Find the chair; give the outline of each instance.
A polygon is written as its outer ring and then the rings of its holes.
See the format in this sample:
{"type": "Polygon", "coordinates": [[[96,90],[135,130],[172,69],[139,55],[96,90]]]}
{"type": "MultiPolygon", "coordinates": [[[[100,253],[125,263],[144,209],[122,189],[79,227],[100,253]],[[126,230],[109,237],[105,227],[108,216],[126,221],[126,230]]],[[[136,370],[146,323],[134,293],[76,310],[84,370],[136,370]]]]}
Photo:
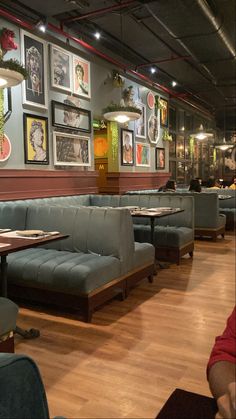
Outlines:
{"type": "Polygon", "coordinates": [[[0,352],[14,352],[14,337],[13,332],[16,327],[16,322],[18,311],[18,307],[15,303],[8,299],[0,296],[0,352]]]}
{"type": "Polygon", "coordinates": [[[49,413],[46,395],[38,367],[30,357],[23,355],[0,353],[0,419],[49,419],[49,413]]]}

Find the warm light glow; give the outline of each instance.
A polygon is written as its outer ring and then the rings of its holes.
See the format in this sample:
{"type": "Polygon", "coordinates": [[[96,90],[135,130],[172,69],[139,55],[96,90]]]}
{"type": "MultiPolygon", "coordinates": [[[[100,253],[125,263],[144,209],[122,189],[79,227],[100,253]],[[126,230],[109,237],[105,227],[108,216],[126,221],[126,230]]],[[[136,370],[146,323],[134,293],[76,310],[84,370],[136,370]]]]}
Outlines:
{"type": "Polygon", "coordinates": [[[116,121],[120,123],[124,123],[129,121],[130,119],[127,115],[123,115],[121,114],[117,116],[113,119],[116,121]]]}
{"type": "Polygon", "coordinates": [[[214,146],[216,147],[214,148],[217,148],[223,151],[228,150],[228,149],[233,147],[233,145],[231,144],[226,145],[228,144],[219,144],[214,146]]]}
{"type": "Polygon", "coordinates": [[[0,78],[0,87],[6,86],[7,84],[7,80],[3,78],[0,78]]]}
{"type": "Polygon", "coordinates": [[[102,35],[98,32],[94,32],[96,33],[94,35],[97,40],[99,40],[101,36],[102,35]]]}
{"type": "Polygon", "coordinates": [[[208,137],[207,136],[205,133],[199,133],[195,135],[195,139],[196,138],[200,140],[203,140],[208,137]]]}

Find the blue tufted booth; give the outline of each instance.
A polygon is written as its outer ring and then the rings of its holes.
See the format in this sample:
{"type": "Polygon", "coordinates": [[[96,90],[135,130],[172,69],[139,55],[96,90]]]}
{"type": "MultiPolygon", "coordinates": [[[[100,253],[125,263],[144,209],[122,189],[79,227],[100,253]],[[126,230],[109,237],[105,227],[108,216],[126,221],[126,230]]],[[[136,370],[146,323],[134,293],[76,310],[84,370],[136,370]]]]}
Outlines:
{"type": "Polygon", "coordinates": [[[154,269],[154,247],[148,243],[135,243],[131,216],[128,210],[70,206],[28,205],[24,202],[0,203],[0,226],[17,229],[41,229],[45,231],[59,231],[64,234],[69,234],[69,238],[57,242],[53,242],[38,248],[34,248],[14,253],[8,254],[8,282],[11,295],[18,297],[19,295],[32,300],[47,301],[51,303],[63,303],[82,311],[87,321],[91,320],[92,314],[96,307],[116,295],[120,295],[125,299],[128,289],[139,280],[148,276],[151,282],[154,269]]]}
{"type": "Polygon", "coordinates": [[[14,331],[16,327],[16,321],[18,313],[18,306],[12,301],[7,298],[0,297],[0,352],[14,352],[14,331]]]}
{"type": "Polygon", "coordinates": [[[205,190],[209,193],[214,193],[218,195],[226,196],[230,196],[232,198],[226,200],[220,199],[219,202],[219,209],[220,213],[226,216],[226,229],[234,229],[236,224],[236,192],[235,190],[227,189],[207,189],[205,190]]]}
{"type": "MultiPolygon", "coordinates": [[[[194,204],[192,196],[178,196],[174,194],[159,194],[154,196],[141,194],[137,195],[98,195],[84,195],[60,197],[44,198],[16,201],[21,205],[29,205],[34,204],[47,206],[50,205],[61,206],[59,205],[77,207],[83,206],[102,207],[123,207],[127,206],[154,207],[163,207],[165,206],[184,209],[184,213],[176,214],[156,220],[154,240],[155,249],[157,258],[163,260],[180,263],[180,258],[188,252],[192,257],[194,248],[194,204]]],[[[145,242],[150,242],[150,222],[146,217],[138,219],[134,217],[133,221],[135,240],[140,243],[145,242]]]]}

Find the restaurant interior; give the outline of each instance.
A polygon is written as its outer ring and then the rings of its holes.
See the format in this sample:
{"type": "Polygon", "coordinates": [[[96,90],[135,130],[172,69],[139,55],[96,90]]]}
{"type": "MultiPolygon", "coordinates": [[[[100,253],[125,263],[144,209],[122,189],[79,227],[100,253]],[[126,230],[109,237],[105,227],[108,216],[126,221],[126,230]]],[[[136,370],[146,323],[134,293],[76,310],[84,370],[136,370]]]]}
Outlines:
{"type": "Polygon", "coordinates": [[[236,128],[236,0],[49,0],[0,0],[0,354],[0,419],[45,418],[119,418],[196,419],[235,418],[236,333],[235,328],[236,128]],[[214,358],[217,344],[216,336],[223,336],[219,356],[214,358]],[[230,323],[230,343],[224,347],[230,323]]]}

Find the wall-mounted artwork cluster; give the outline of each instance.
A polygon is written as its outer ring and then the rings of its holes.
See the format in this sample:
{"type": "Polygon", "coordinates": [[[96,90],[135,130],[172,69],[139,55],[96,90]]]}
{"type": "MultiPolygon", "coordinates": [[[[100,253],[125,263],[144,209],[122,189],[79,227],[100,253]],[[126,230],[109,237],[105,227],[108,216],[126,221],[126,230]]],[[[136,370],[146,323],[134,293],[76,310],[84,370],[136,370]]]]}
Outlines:
{"type": "MultiPolygon", "coordinates": [[[[23,105],[45,111],[48,107],[48,87],[49,81],[52,88],[70,95],[62,102],[51,100],[52,126],[57,128],[57,132],[53,131],[53,145],[54,165],[77,166],[91,166],[90,138],[80,133],[91,133],[91,112],[81,107],[79,98],[75,96],[80,96],[87,99],[91,99],[90,68],[90,63],[84,59],[65,50],[55,45],[50,45],[50,80],[47,79],[47,43],[43,40],[23,30],[21,32],[21,44],[22,60],[29,74],[29,78],[23,83],[23,105]]],[[[49,152],[48,121],[47,117],[25,113],[23,117],[24,119],[24,137],[25,159],[25,164],[49,164],[49,152]]]]}
{"type": "Polygon", "coordinates": [[[124,166],[135,166],[133,165],[139,166],[150,167],[150,147],[148,144],[140,143],[136,142],[134,148],[134,131],[126,129],[121,129],[121,164],[124,166]]]}

